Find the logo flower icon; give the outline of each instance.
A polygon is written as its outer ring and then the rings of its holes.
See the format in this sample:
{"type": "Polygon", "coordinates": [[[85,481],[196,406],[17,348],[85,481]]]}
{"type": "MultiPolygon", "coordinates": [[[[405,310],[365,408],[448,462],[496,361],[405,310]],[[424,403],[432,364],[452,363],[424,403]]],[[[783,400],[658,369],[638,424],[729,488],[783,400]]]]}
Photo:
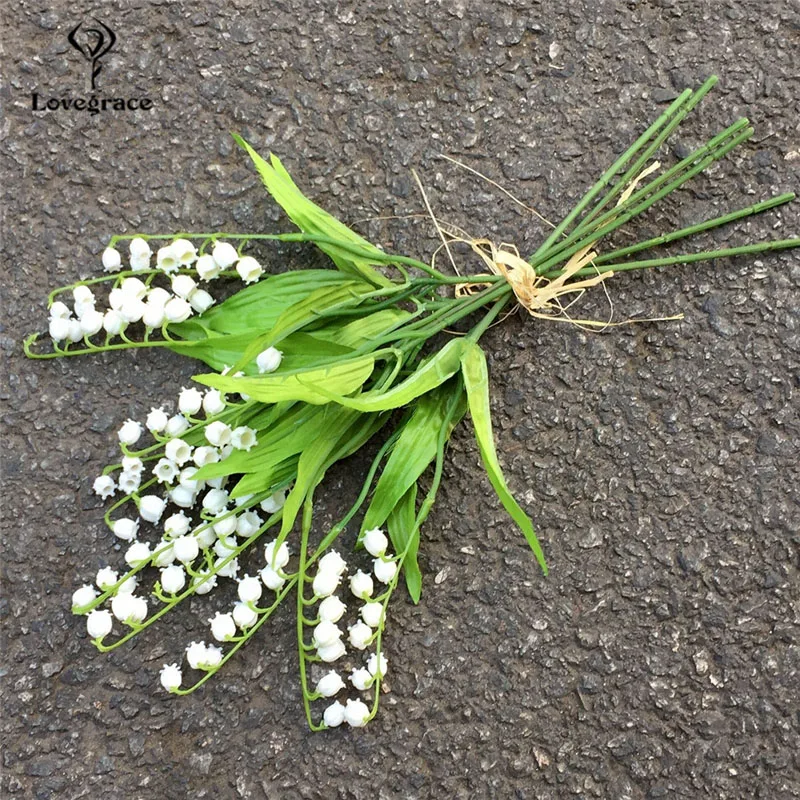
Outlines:
{"type": "Polygon", "coordinates": [[[80,23],[70,31],[67,38],[70,44],[82,54],[91,63],[91,88],[94,92],[96,85],[96,79],[102,68],[100,61],[112,48],[116,41],[116,35],[109,27],[95,18],[92,18],[97,27],[83,27],[84,23],[80,23]]]}

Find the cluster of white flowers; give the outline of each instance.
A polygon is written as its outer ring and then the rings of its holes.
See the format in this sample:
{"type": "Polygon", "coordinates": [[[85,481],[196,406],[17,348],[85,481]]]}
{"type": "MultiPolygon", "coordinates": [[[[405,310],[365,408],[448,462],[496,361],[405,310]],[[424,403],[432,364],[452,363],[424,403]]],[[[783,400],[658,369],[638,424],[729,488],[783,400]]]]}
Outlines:
{"type": "MultiPolygon", "coordinates": [[[[54,341],[75,343],[104,331],[108,336],[118,336],[131,324],[140,322],[149,330],[160,328],[166,324],[183,322],[195,313],[201,315],[216,302],[208,291],[198,286],[197,280],[208,281],[215,279],[222,271],[234,266],[244,283],[256,282],[264,272],[256,259],[250,256],[241,256],[229,242],[216,242],[210,254],[199,255],[194,245],[188,239],[177,239],[156,251],[156,268],[170,279],[170,290],[150,285],[133,276],[121,280],[109,293],[107,309],[97,310],[97,298],[87,285],[78,285],[73,290],[73,310],[59,299],[50,306],[49,334],[54,341]],[[174,274],[193,267],[198,280],[185,272],[174,274]]],[[[152,249],[145,239],[137,237],[131,240],[129,262],[131,271],[145,271],[151,268],[152,249]]],[[[109,247],[101,254],[105,272],[116,272],[122,269],[122,257],[116,249],[109,247]]]]}
{"type": "MultiPolygon", "coordinates": [[[[338,625],[348,607],[336,594],[348,564],[337,551],[329,551],[319,559],[317,571],[312,583],[315,599],[319,601],[317,623],[313,629],[312,642],[318,658],[324,663],[334,663],[347,654],[347,646],[343,640],[344,632],[338,625]]],[[[358,569],[350,578],[348,584],[351,595],[361,602],[358,619],[347,628],[347,641],[354,650],[365,651],[375,640],[384,618],[384,603],[379,599],[373,599],[374,585],[373,576],[358,569]]],[[[381,529],[373,529],[365,533],[363,540],[364,548],[374,557],[373,572],[375,580],[384,584],[390,583],[397,572],[397,561],[387,553],[388,539],[381,529]]],[[[345,722],[354,727],[362,727],[370,716],[369,707],[360,699],[348,699],[344,705],[337,699],[324,710],[323,721],[329,727],[336,727],[345,722]]],[[[364,665],[353,668],[348,677],[351,686],[361,692],[369,691],[378,677],[382,678],[389,667],[384,654],[370,653],[364,665]]],[[[323,698],[332,698],[347,686],[337,670],[330,670],[318,682],[314,691],[323,698]]]]}

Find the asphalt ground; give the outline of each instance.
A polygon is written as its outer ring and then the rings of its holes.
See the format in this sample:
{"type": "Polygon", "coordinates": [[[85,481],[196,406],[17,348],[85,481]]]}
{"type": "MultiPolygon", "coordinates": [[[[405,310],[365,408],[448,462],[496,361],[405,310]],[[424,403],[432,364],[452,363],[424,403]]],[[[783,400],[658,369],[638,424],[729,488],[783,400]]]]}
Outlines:
{"type": "MultiPolygon", "coordinates": [[[[612,328],[601,335],[516,315],[487,333],[498,449],[510,484],[535,521],[552,570],[546,580],[491,493],[468,423],[454,432],[440,498],[422,533],[423,598],[418,607],[398,595],[391,607],[386,646],[392,666],[380,714],[366,729],[310,734],[301,711],[292,615],[288,609],[200,692],[178,700],[158,688],[157,673],[204,624],[216,600],[199,598],[130,645],[107,655],[96,653],[69,607],[71,592],[102,565],[121,561],[90,483],[112,457],[118,424],[172,398],[197,367],[170,352],[140,351],[50,362],[28,362],[20,350],[23,335],[46,326],[46,295],[53,288],[99,272],[98,255],[114,232],[189,230],[277,231],[288,228],[228,133],[236,129],[263,152],[274,150],[310,197],[387,248],[429,259],[437,242],[414,185],[411,169],[419,171],[438,215],[480,235],[533,251],[545,229],[491,186],[436,156],[444,152],[483,172],[553,221],[563,216],[598,175],[681,90],[717,73],[721,84],[662,149],[667,164],[742,115],[754,121],[754,138],[617,238],[624,244],[798,188],[800,165],[800,12],[788,2],[411,2],[402,4],[301,2],[107,3],[94,9],[61,2],[48,6],[3,2],[3,470],[3,796],[45,798],[764,798],[800,798],[798,401],[800,259],[796,253],[737,258],[613,278],[608,287],[617,318],[684,314],[684,320],[612,328]],[[96,15],[117,38],[97,75],[97,95],[152,100],[150,110],[35,110],[51,98],[88,97],[91,65],[68,41],[69,30],[96,15]]],[[[800,234],[800,203],[702,237],[687,250],[800,234]]],[[[320,526],[342,514],[368,461],[365,454],[332,471],[319,498],[320,526]]],[[[306,247],[280,246],[257,251],[271,272],[318,262],[306,247]]],[[[607,315],[608,298],[597,292],[580,307],[586,317],[607,315]]]]}

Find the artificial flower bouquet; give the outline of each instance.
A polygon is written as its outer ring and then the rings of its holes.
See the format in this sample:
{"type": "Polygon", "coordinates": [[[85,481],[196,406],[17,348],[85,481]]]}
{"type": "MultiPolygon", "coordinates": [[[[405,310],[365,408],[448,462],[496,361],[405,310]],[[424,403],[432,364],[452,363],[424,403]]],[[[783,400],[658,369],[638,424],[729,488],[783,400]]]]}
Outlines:
{"type": "Polygon", "coordinates": [[[55,290],[49,297],[48,336],[29,336],[24,347],[31,358],[50,358],[134,348],[163,347],[207,365],[177,397],[153,407],[142,420],[124,420],[118,432],[120,458],[94,480],[94,491],[110,504],[104,516],[112,537],[124,547],[124,567],[105,566],[72,596],[73,612],[85,616],[87,633],[101,652],[119,647],[195,595],[210,596],[206,640],[187,642],[182,658],[163,667],[159,680],[165,690],[181,696],[201,686],[268,622],[281,603],[294,602],[302,698],[310,727],[363,726],[377,711],[382,681],[388,670],[385,636],[389,600],[402,581],[413,602],[419,602],[423,580],[417,558],[422,526],[437,497],[449,436],[468,413],[490,483],[546,573],[546,562],[531,521],[506,485],[493,441],[488,372],[480,336],[515,305],[537,319],[600,326],[571,316],[569,307],[584,291],[623,271],[794,247],[800,240],[789,239],[684,255],[642,258],[640,253],[781,205],[795,196],[787,193],[719,217],[620,248],[599,249],[602,241],[751,136],[748,120],[739,120],[666,170],[653,160],[656,151],[716,82],[713,77],[696,91],[686,90],[603,175],[527,260],[512,247],[477,238],[437,221],[425,198],[445,250],[475,252],[487,269],[479,275],[459,275],[437,269],[434,262],[390,253],[368,242],[303,196],[276,156],[265,161],[239,137],[268,190],[300,231],[291,233],[126,234],[113,236],[101,258],[104,275],[55,290]],[[325,530],[315,524],[314,498],[328,470],[366,445],[374,454],[361,489],[343,518],[325,530]],[[330,258],[334,269],[305,269],[268,275],[250,251],[253,242],[312,242],[330,258]],[[235,291],[220,301],[222,288],[232,281],[235,291]]]}

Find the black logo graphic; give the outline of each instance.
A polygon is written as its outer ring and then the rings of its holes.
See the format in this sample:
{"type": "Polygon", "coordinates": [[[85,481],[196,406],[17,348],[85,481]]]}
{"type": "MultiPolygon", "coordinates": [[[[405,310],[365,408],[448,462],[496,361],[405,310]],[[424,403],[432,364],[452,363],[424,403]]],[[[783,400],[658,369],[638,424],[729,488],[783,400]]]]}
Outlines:
{"type": "Polygon", "coordinates": [[[82,54],[91,63],[91,90],[95,91],[97,78],[102,68],[100,61],[113,47],[116,41],[116,35],[109,27],[95,18],[92,18],[98,27],[89,27],[83,28],[83,22],[79,23],[76,27],[71,30],[67,37],[70,44],[82,54]]]}

